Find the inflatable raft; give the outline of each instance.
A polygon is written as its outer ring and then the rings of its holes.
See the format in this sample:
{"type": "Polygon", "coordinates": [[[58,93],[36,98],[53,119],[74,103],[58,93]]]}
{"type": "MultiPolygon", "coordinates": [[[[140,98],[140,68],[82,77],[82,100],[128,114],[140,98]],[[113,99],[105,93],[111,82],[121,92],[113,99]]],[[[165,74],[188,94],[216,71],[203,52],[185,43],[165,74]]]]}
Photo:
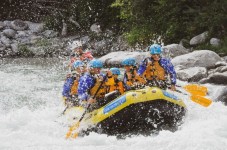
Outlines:
{"type": "MultiPolygon", "coordinates": [[[[110,135],[140,134],[147,134],[164,129],[175,130],[179,124],[181,124],[186,112],[186,107],[183,101],[173,94],[165,90],[155,87],[147,87],[143,89],[130,91],[112,100],[105,102],[103,106],[90,112],[86,114],[82,122],[93,126],[88,131],[94,131],[100,133],[104,133],[110,135]]],[[[82,107],[72,107],[66,111],[65,115],[74,119],[74,123],[79,119],[81,115],[84,111],[82,107]],[[78,113],[79,110],[82,113],[78,113]]]]}

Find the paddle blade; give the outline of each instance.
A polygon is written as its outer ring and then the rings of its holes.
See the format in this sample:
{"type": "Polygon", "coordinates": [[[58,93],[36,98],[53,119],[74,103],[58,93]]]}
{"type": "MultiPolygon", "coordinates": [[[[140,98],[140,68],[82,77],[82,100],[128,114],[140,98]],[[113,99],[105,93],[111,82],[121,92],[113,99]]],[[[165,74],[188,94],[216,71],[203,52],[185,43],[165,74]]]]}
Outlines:
{"type": "Polygon", "coordinates": [[[196,84],[192,84],[184,86],[184,88],[185,90],[193,95],[195,95],[206,96],[207,95],[207,91],[208,91],[207,87],[198,85],[196,84]]]}
{"type": "Polygon", "coordinates": [[[81,122],[77,122],[77,123],[70,127],[68,132],[66,134],[66,139],[70,138],[72,135],[73,131],[77,129],[79,127],[80,123],[81,122]]]}
{"type": "Polygon", "coordinates": [[[192,101],[201,105],[205,107],[208,107],[212,102],[210,99],[203,97],[199,95],[193,95],[190,97],[192,101]]]}
{"type": "Polygon", "coordinates": [[[74,137],[74,139],[78,137],[79,133],[77,132],[73,134],[72,137],[73,139],[74,137]]]}

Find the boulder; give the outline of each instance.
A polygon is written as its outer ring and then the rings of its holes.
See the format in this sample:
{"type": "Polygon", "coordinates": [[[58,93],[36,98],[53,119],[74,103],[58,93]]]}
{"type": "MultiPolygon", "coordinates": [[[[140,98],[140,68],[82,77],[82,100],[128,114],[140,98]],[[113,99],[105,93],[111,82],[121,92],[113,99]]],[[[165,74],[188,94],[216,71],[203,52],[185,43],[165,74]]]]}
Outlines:
{"type": "Polygon", "coordinates": [[[29,51],[30,50],[36,57],[43,57],[47,54],[46,49],[45,47],[32,47],[34,46],[30,47],[29,51]]]}
{"type": "Polygon", "coordinates": [[[186,68],[195,67],[193,66],[201,67],[205,67],[209,69],[215,67],[216,62],[221,61],[221,57],[219,55],[212,51],[208,50],[200,50],[190,53],[179,56],[176,57],[172,59],[172,62],[174,66],[181,65],[185,66],[186,68]]]}
{"type": "Polygon", "coordinates": [[[30,42],[33,44],[34,44],[38,41],[42,39],[42,37],[40,36],[32,35],[28,38],[30,38],[30,42]]]}
{"type": "MultiPolygon", "coordinates": [[[[176,69],[177,77],[179,79],[183,81],[193,82],[197,82],[203,78],[207,77],[207,69],[203,67],[191,67],[191,68],[179,70],[176,69]]],[[[176,68],[178,68],[177,66],[176,68]]]]}
{"type": "Polygon", "coordinates": [[[9,21],[7,20],[2,23],[4,23],[4,27],[7,28],[11,28],[11,22],[13,21],[9,21]]]}
{"type": "Polygon", "coordinates": [[[0,40],[0,52],[4,51],[6,48],[6,47],[0,40]]]}
{"type": "Polygon", "coordinates": [[[112,43],[112,48],[110,50],[111,52],[118,51],[125,51],[130,49],[130,47],[128,43],[126,41],[123,36],[118,36],[117,39],[117,41],[112,43]]]}
{"type": "Polygon", "coordinates": [[[112,52],[100,58],[100,60],[105,64],[103,65],[110,66],[121,66],[121,62],[126,58],[127,58],[131,57],[136,59],[137,64],[138,64],[145,58],[149,56],[149,53],[147,52],[135,52],[123,51],[119,51],[117,52],[112,52]]]}
{"type": "Polygon", "coordinates": [[[17,33],[15,37],[18,38],[20,38],[29,37],[29,36],[28,32],[22,31],[17,31],[17,33]]]}
{"type": "Polygon", "coordinates": [[[210,40],[210,44],[213,46],[219,46],[221,41],[220,40],[220,39],[215,38],[211,38],[210,40]]]}
{"type": "Polygon", "coordinates": [[[44,31],[44,24],[42,23],[36,23],[28,21],[25,22],[28,24],[28,29],[32,31],[30,32],[36,33],[40,33],[44,31]]]}
{"type": "Polygon", "coordinates": [[[225,56],[222,58],[226,63],[227,61],[227,56],[225,56]]]}
{"type": "Polygon", "coordinates": [[[168,58],[169,57],[173,58],[177,56],[189,53],[189,50],[182,46],[183,45],[175,44],[171,44],[169,45],[163,46],[163,53],[162,51],[163,56],[168,58]]]}
{"type": "Polygon", "coordinates": [[[224,103],[226,106],[227,104],[227,88],[226,87],[222,89],[219,93],[219,94],[215,100],[216,101],[220,101],[224,103]]]}
{"type": "Polygon", "coordinates": [[[16,31],[12,29],[5,29],[4,31],[3,29],[3,33],[6,37],[10,38],[14,38],[16,34],[16,31]]]}
{"type": "Polygon", "coordinates": [[[226,66],[227,64],[227,63],[223,61],[219,61],[215,63],[215,67],[226,66]]]}
{"type": "Polygon", "coordinates": [[[10,39],[4,36],[1,36],[0,40],[6,47],[10,47],[10,45],[12,42],[10,39]]]}
{"type": "Polygon", "coordinates": [[[4,22],[0,21],[0,29],[3,29],[5,25],[4,26],[4,22]]]}
{"type": "Polygon", "coordinates": [[[41,33],[47,38],[53,38],[58,36],[58,32],[56,32],[52,30],[45,30],[45,31],[41,33]]]}
{"type": "Polygon", "coordinates": [[[91,25],[90,30],[93,32],[97,33],[97,34],[101,33],[100,25],[99,25],[95,23],[96,24],[91,25]]]}
{"type": "Polygon", "coordinates": [[[210,74],[208,77],[201,80],[199,82],[203,84],[206,83],[220,84],[227,85],[227,71],[222,73],[217,72],[213,74],[210,74]]]}
{"type": "Polygon", "coordinates": [[[223,73],[221,72],[226,72],[227,70],[227,66],[224,66],[223,69],[222,67],[220,72],[223,73]]]}
{"type": "Polygon", "coordinates": [[[110,47],[111,44],[110,41],[106,40],[108,39],[103,39],[103,40],[96,42],[93,43],[93,47],[92,54],[95,56],[101,56],[105,54],[109,53],[111,48],[110,47]]]}
{"type": "Polygon", "coordinates": [[[190,40],[190,45],[197,45],[205,42],[208,36],[208,31],[205,32],[194,37],[190,40]]]}
{"type": "Polygon", "coordinates": [[[12,45],[11,43],[11,48],[14,53],[18,53],[19,52],[18,43],[13,43],[12,45]]]}
{"type": "Polygon", "coordinates": [[[25,22],[19,19],[12,21],[11,24],[12,29],[17,30],[15,31],[19,31],[26,30],[28,28],[28,24],[25,22]]]}
{"type": "Polygon", "coordinates": [[[209,75],[217,72],[225,72],[221,70],[226,66],[220,66],[214,69],[209,70],[208,73],[209,75]]]}

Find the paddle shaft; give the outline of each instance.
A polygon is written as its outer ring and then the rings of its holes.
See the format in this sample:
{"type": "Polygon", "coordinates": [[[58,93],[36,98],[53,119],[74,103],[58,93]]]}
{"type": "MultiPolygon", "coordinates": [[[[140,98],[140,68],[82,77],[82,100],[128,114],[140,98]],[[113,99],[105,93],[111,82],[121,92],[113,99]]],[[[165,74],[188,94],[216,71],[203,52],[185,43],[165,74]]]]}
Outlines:
{"type": "MultiPolygon", "coordinates": [[[[73,126],[79,127],[80,122],[82,121],[85,115],[89,109],[91,105],[92,104],[88,104],[88,105],[85,110],[81,117],[80,118],[78,122],[79,123],[77,123],[73,126]]],[[[93,97],[92,96],[93,100],[97,95],[99,91],[100,90],[102,85],[105,81],[107,77],[107,74],[106,74],[103,79],[101,83],[95,93],[93,97]]],[[[70,136],[72,133],[72,131],[70,131],[70,136]]],[[[76,132],[75,135],[78,135],[76,132]]],[[[74,128],[73,130],[75,130],[74,128]]],[[[76,139],[76,136],[75,137],[76,139]]]]}

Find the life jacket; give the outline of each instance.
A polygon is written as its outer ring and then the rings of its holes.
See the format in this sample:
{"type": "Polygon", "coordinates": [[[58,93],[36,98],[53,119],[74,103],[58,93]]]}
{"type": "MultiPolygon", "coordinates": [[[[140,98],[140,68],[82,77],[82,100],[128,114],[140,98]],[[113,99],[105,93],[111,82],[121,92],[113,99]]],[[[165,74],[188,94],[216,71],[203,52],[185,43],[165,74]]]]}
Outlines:
{"type": "Polygon", "coordinates": [[[166,80],[166,72],[162,66],[160,65],[159,61],[155,61],[148,59],[146,59],[147,62],[146,69],[143,75],[146,79],[146,80],[150,81],[148,80],[155,80],[153,79],[160,80],[166,80]]]}
{"type": "Polygon", "coordinates": [[[76,77],[76,79],[74,79],[73,86],[72,84],[70,95],[76,95],[78,91],[76,90],[78,90],[79,78],[80,77],[76,77]]]}
{"type": "Polygon", "coordinates": [[[138,69],[135,67],[134,67],[130,70],[131,71],[126,73],[125,71],[125,75],[127,82],[126,80],[126,85],[129,86],[135,85],[133,84],[136,82],[137,82],[141,84],[145,84],[146,82],[143,77],[139,77],[141,76],[137,75],[136,71],[138,69]],[[128,74],[131,74],[131,79],[128,78],[128,74]]]}
{"type": "Polygon", "coordinates": [[[124,93],[124,89],[123,82],[117,79],[115,79],[112,77],[113,78],[109,78],[106,84],[107,86],[107,93],[109,93],[113,91],[118,90],[122,95],[124,93]]]}
{"type": "Polygon", "coordinates": [[[101,82],[100,79],[98,77],[94,77],[95,79],[94,78],[95,82],[94,85],[90,90],[89,92],[91,96],[94,96],[100,85],[102,83],[101,87],[98,92],[96,96],[96,98],[101,99],[99,98],[104,98],[104,97],[106,93],[106,86],[105,81],[103,84],[101,79],[101,82]]]}

